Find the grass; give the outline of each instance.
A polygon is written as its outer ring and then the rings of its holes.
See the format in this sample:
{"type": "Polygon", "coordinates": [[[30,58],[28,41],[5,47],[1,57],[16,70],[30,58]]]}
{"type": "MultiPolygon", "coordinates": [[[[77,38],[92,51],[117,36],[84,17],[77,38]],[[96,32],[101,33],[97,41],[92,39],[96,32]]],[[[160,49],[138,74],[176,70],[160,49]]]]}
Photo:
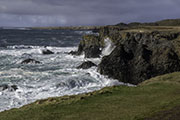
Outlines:
{"type": "Polygon", "coordinates": [[[171,110],[175,107],[180,106],[180,72],[175,73],[169,74],[153,78],[149,80],[144,82],[136,87],[120,86],[105,88],[101,90],[90,93],[73,96],[66,96],[55,98],[49,98],[45,100],[36,101],[36,102],[25,106],[19,109],[14,109],[6,111],[0,113],[0,120],[139,120],[147,118],[153,118],[154,115],[158,119],[158,115],[163,111],[167,110],[171,110]]]}
{"type": "Polygon", "coordinates": [[[180,31],[180,27],[178,26],[141,26],[137,27],[132,27],[126,30],[123,31],[128,32],[151,32],[155,31],[164,32],[179,32],[180,31]]]}

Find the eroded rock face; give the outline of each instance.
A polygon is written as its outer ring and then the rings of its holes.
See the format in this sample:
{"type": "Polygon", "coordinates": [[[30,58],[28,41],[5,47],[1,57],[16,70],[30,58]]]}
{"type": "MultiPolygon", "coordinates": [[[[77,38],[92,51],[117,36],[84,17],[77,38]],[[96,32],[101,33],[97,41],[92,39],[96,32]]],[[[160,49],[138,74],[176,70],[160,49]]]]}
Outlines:
{"type": "Polygon", "coordinates": [[[97,65],[90,61],[87,61],[81,64],[81,65],[76,68],[80,69],[88,69],[94,66],[98,66],[97,65]]]}
{"type": "Polygon", "coordinates": [[[177,34],[153,32],[151,33],[122,33],[125,35],[120,38],[118,44],[116,44],[117,46],[109,56],[104,56],[98,68],[99,72],[102,74],[107,75],[112,78],[118,79],[120,81],[127,83],[137,84],[143,81],[156,76],[177,71],[180,71],[180,62],[178,54],[178,48],[175,44],[178,36],[177,34]]]}
{"type": "Polygon", "coordinates": [[[81,40],[79,45],[78,47],[78,51],[76,52],[70,52],[76,55],[80,55],[84,53],[85,54],[85,58],[95,58],[100,57],[101,51],[101,46],[100,41],[98,36],[94,35],[85,35],[84,37],[83,35],[83,40],[81,40]]]}
{"type": "Polygon", "coordinates": [[[28,63],[40,64],[42,62],[29,58],[27,59],[22,61],[21,64],[30,64],[28,63]]]}

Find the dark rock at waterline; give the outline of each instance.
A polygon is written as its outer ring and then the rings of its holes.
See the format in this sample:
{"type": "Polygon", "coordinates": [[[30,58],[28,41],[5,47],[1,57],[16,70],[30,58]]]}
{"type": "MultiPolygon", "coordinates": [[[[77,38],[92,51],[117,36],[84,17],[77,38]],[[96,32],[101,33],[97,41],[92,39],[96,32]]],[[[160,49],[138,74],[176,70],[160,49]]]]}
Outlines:
{"type": "Polygon", "coordinates": [[[68,52],[68,54],[73,55],[81,55],[76,51],[72,51],[68,52]]]}
{"type": "MultiPolygon", "coordinates": [[[[102,62],[98,66],[98,70],[101,74],[106,75],[112,78],[118,79],[120,81],[128,83],[137,84],[150,78],[160,75],[173,72],[180,71],[180,33],[175,29],[167,29],[165,30],[161,28],[144,28],[144,29],[136,27],[136,29],[129,27],[110,26],[106,26],[99,29],[99,35],[87,35],[83,36],[83,38],[80,42],[78,49],[74,54],[79,55],[84,53],[86,58],[95,57],[99,57],[102,50],[106,47],[105,44],[104,39],[109,38],[116,47],[110,55],[103,57],[102,62]]],[[[137,23],[133,23],[132,26],[139,24],[137,23]]]]}
{"type": "Polygon", "coordinates": [[[81,65],[76,68],[78,69],[88,69],[94,66],[98,66],[97,65],[90,61],[87,61],[81,64],[81,65]]]}
{"type": "Polygon", "coordinates": [[[9,89],[7,90],[14,91],[15,91],[19,88],[15,85],[12,85],[10,86],[6,84],[2,84],[1,86],[0,84],[0,91],[3,91],[9,89]]]}
{"type": "Polygon", "coordinates": [[[160,75],[177,71],[180,71],[180,61],[177,54],[174,49],[170,44],[171,43],[159,44],[155,44],[152,48],[142,44],[137,44],[132,42],[132,43],[128,42],[128,44],[120,45],[114,49],[112,53],[108,56],[103,57],[103,58],[101,62],[98,67],[99,72],[102,74],[107,75],[112,78],[118,79],[120,81],[127,83],[137,84],[142,82],[143,81],[156,76],[160,75]]]}
{"type": "Polygon", "coordinates": [[[28,59],[27,59],[21,62],[21,64],[27,64],[31,63],[40,64],[41,62],[30,58],[28,59]]]}
{"type": "Polygon", "coordinates": [[[101,45],[99,41],[99,37],[95,35],[85,35],[84,37],[83,35],[83,40],[81,40],[79,46],[78,45],[78,50],[77,52],[73,52],[77,55],[81,55],[83,53],[85,54],[85,58],[96,58],[100,57],[101,51],[101,45]]]}
{"type": "Polygon", "coordinates": [[[57,88],[62,87],[74,88],[77,87],[82,86],[81,82],[80,82],[77,80],[69,80],[65,82],[62,82],[56,85],[57,88]]]}
{"type": "Polygon", "coordinates": [[[42,54],[46,55],[53,54],[55,53],[47,49],[46,50],[42,50],[42,54]]]}
{"type": "Polygon", "coordinates": [[[11,86],[12,90],[16,91],[18,89],[17,85],[13,85],[11,86]]]}
{"type": "Polygon", "coordinates": [[[86,59],[87,58],[96,58],[100,57],[101,51],[99,47],[100,46],[91,46],[87,48],[86,47],[84,51],[86,59]]]}
{"type": "Polygon", "coordinates": [[[0,85],[0,91],[4,91],[4,90],[8,89],[9,86],[6,84],[2,84],[4,85],[0,85]]]}

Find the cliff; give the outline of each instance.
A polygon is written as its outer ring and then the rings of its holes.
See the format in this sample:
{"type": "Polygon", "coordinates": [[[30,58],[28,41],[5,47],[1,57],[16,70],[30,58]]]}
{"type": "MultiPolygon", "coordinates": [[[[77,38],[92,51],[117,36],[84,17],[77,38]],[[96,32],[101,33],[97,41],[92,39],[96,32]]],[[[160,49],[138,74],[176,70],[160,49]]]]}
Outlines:
{"type": "Polygon", "coordinates": [[[78,50],[78,54],[85,53],[85,57],[89,58],[94,57],[92,58],[101,56],[101,52],[105,49],[106,45],[105,44],[105,40],[106,38],[110,39],[113,44],[115,48],[111,53],[111,54],[103,57],[101,62],[98,67],[98,71],[102,74],[126,83],[138,84],[147,79],[160,75],[177,71],[180,71],[180,31],[179,27],[150,27],[146,26],[144,27],[128,28],[124,28],[116,26],[108,26],[102,27],[99,31],[99,35],[88,35],[84,36],[82,41],[80,42],[78,50]]]}
{"type": "Polygon", "coordinates": [[[92,120],[96,119],[99,120],[122,120],[179,120],[180,116],[180,72],[170,73],[175,71],[179,71],[180,47],[180,28],[176,27],[142,26],[130,27],[122,23],[123,27],[117,26],[111,26],[101,27],[99,31],[99,35],[85,35],[79,45],[78,51],[72,52],[72,54],[79,55],[85,53],[85,57],[101,57],[104,50],[108,47],[113,51],[103,56],[102,60],[98,67],[100,73],[124,82],[129,82],[135,84],[139,84],[135,87],[121,86],[108,87],[98,91],[78,95],[58,97],[39,100],[31,104],[19,108],[1,112],[0,117],[1,120],[51,120],[49,119],[57,120],[61,119],[66,120],[75,120],[73,119],[83,120],[87,119],[92,120]],[[111,44],[112,46],[107,45],[107,43],[111,44]],[[164,74],[166,75],[159,76],[159,75],[164,74]]]}
{"type": "Polygon", "coordinates": [[[180,19],[165,19],[167,20],[162,20],[160,21],[147,23],[133,22],[128,24],[122,23],[117,24],[117,26],[125,27],[129,26],[127,27],[140,26],[180,26],[180,19]]]}

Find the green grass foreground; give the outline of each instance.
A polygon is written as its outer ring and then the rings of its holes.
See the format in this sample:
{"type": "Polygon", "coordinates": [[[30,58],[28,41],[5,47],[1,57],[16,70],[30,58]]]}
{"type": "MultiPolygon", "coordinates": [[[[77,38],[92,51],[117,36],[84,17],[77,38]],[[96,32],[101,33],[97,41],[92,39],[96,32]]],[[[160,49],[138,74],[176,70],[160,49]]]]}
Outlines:
{"type": "Polygon", "coordinates": [[[176,107],[180,106],[180,72],[174,73],[156,77],[144,82],[136,87],[119,86],[113,87],[105,88],[99,91],[96,91],[91,93],[83,94],[75,96],[67,96],[55,98],[51,98],[44,100],[37,101],[34,103],[25,106],[19,109],[14,109],[6,111],[0,113],[0,120],[145,120],[143,119],[151,120],[155,119],[160,120],[165,120],[174,117],[173,120],[177,120],[175,118],[180,112],[175,109],[176,107]],[[165,113],[169,111],[167,110],[171,111],[169,115],[165,113]]]}

